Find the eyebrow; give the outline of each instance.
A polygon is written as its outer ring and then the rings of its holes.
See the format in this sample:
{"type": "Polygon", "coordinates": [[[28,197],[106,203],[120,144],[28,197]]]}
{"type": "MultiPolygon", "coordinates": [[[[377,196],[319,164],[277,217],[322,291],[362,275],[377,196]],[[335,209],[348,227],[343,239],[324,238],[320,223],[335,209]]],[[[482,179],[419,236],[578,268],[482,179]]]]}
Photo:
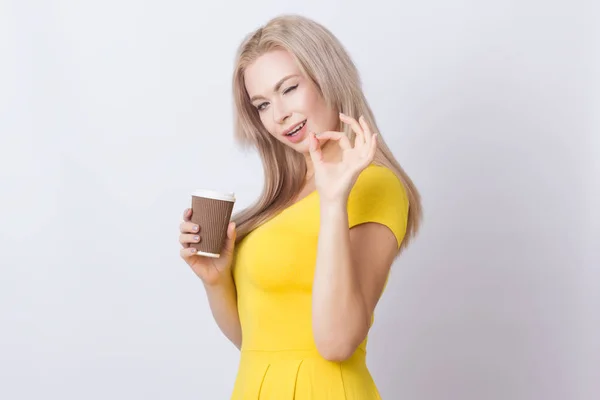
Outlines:
{"type": "MultiPolygon", "coordinates": [[[[299,75],[293,74],[291,75],[286,76],[277,82],[274,88],[274,91],[277,92],[285,81],[291,78],[296,77],[299,75]]],[[[249,100],[252,102],[259,99],[265,99],[263,96],[259,95],[255,95],[249,100]]]]}

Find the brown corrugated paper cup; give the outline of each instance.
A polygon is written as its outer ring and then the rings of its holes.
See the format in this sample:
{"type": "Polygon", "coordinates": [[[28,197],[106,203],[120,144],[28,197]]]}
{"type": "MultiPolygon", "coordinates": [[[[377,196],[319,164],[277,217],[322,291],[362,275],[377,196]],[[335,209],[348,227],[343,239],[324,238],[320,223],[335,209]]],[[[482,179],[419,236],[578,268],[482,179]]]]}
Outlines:
{"type": "Polygon", "coordinates": [[[200,227],[200,234],[201,239],[199,243],[192,243],[191,246],[197,249],[199,255],[216,258],[219,258],[226,240],[227,230],[235,201],[235,197],[233,193],[221,193],[208,190],[197,190],[192,193],[192,214],[191,221],[200,227]]]}

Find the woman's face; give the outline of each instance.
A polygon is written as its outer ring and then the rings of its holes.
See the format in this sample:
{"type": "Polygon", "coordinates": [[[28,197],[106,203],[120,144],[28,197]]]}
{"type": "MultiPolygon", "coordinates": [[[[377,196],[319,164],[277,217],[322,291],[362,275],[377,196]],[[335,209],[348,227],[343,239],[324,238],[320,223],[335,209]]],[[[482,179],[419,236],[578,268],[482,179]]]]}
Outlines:
{"type": "Polygon", "coordinates": [[[327,107],[319,91],[311,80],[302,75],[291,54],[284,50],[276,50],[264,54],[247,67],[244,74],[246,89],[252,104],[257,110],[265,129],[278,140],[299,152],[304,153],[309,153],[308,136],[310,132],[319,132],[337,129],[339,122],[338,112],[327,107]]]}

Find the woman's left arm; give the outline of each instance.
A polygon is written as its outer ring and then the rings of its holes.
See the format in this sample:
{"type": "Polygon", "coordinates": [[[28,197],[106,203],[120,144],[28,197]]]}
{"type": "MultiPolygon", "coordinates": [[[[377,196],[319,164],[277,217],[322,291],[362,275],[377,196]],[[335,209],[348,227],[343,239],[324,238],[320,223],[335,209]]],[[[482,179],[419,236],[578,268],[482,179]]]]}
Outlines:
{"type": "Polygon", "coordinates": [[[312,299],[312,316],[313,334],[318,351],[325,358],[332,361],[342,361],[351,356],[368,333],[373,313],[384,286],[390,268],[398,249],[398,241],[390,229],[382,224],[368,222],[349,229],[348,201],[351,190],[361,172],[370,165],[374,158],[377,142],[377,135],[373,134],[362,117],[357,121],[340,113],[340,119],[351,126],[356,135],[354,146],[342,132],[325,132],[318,135],[310,134],[310,153],[315,172],[315,183],[320,196],[320,227],[312,299]],[[342,150],[341,160],[325,162],[319,144],[323,140],[337,140],[342,150]]]}
{"type": "Polygon", "coordinates": [[[348,216],[346,203],[335,203],[321,203],[321,215],[315,276],[313,286],[312,310],[313,332],[318,351],[325,358],[331,361],[342,361],[350,357],[365,338],[369,330],[373,313],[381,294],[390,268],[398,249],[397,241],[393,233],[384,225],[373,223],[367,223],[348,229],[348,216]]]}

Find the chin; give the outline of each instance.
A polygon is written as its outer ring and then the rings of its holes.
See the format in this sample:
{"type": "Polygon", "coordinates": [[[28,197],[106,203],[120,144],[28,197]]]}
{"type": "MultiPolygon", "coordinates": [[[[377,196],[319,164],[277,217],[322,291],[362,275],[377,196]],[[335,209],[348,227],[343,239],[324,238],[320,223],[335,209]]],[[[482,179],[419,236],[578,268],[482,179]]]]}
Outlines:
{"type": "Polygon", "coordinates": [[[307,154],[310,152],[308,143],[297,143],[299,144],[292,145],[286,144],[288,147],[297,152],[303,154],[307,154]]]}
{"type": "Polygon", "coordinates": [[[309,143],[308,138],[304,139],[298,143],[290,143],[285,140],[281,141],[281,143],[287,147],[288,147],[297,152],[300,153],[304,154],[309,153],[309,143]]]}
{"type": "Polygon", "coordinates": [[[300,143],[299,143],[293,148],[297,151],[301,153],[306,154],[310,152],[310,150],[308,140],[305,140],[300,143]]]}

